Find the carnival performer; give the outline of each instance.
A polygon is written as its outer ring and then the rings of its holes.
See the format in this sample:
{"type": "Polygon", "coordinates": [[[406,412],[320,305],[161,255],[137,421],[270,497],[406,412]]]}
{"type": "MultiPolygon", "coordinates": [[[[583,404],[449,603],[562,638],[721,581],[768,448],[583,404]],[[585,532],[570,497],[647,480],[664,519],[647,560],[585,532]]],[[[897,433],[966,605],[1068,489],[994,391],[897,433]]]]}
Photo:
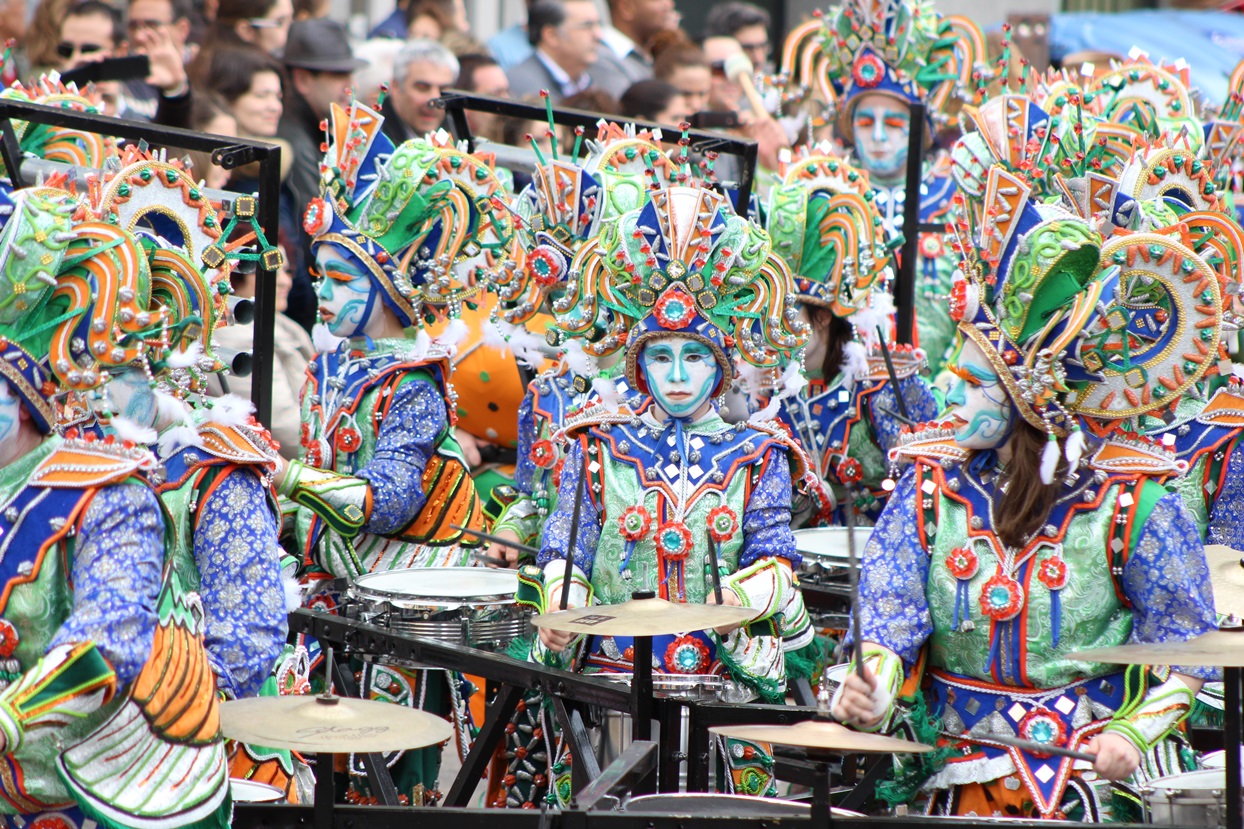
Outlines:
{"type": "Polygon", "coordinates": [[[771,190],[767,225],[775,250],[789,265],[809,335],[800,376],[792,370],[784,380],[802,386],[781,400],[780,417],[812,458],[820,483],[815,497],[802,500],[795,512],[795,526],[843,524],[848,491],[854,494],[854,511],[869,524],[879,515],[888,494],[881,486],[887,475],[886,453],[895,445],[903,423],[932,421],[937,415],[937,401],[918,373],[925,368],[923,351],[890,343],[893,305],[888,294],[890,253],[884,241],[885,231],[866,173],[822,147],[784,163],[781,185],[771,190]],[[900,388],[896,391],[887,366],[885,350],[900,388]]]}
{"type": "MultiPolygon", "coordinates": [[[[709,602],[712,590],[709,566],[720,568],[724,602],[761,610],[749,628],[655,637],[653,647],[663,673],[727,676],[723,699],[780,701],[785,693],[784,649],[801,648],[812,636],[795,584],[791,568],[799,562],[790,531],[791,459],[802,480],[807,461],[777,422],[724,423],[713,402],[734,374],[733,349],[755,364],[771,367],[805,341],[786,268],[771,253],[767,234],[731,213],[722,196],[706,188],[678,186],[653,192],[647,205],[626,215],[580,252],[573,269],[580,274],[557,321],[572,336],[585,336],[584,351],[599,356],[623,350],[628,382],[653,402],[642,414],[602,404],[567,419],[564,431],[571,444],[561,476],[558,501],[543,538],[541,557],[547,607],[557,607],[564,588],[572,605],[623,603],[636,591],[649,590],[672,602],[709,602]],[[564,586],[566,550],[574,556],[574,581],[564,586]],[[569,537],[573,511],[582,512],[577,537],[569,537]]],[[[773,783],[772,760],[762,750],[742,751],[728,753],[730,791],[765,794],[773,783]]],[[[629,637],[593,637],[583,645],[581,667],[587,673],[630,673],[629,637]]],[[[540,646],[563,654],[572,641],[568,635],[541,630],[540,646]]]]}
{"type": "MultiPolygon", "coordinates": [[[[828,104],[836,137],[854,153],[854,163],[868,172],[876,207],[883,217],[886,233],[896,241],[918,229],[903,226],[909,134],[914,127],[923,133],[922,146],[928,151],[938,130],[950,122],[948,108],[957,96],[973,95],[986,52],[983,35],[973,22],[960,16],[943,17],[927,5],[904,0],[848,0],[826,12],[819,27],[810,23],[793,30],[784,47],[783,68],[812,87],[815,95],[828,104]],[[926,106],[924,123],[912,126],[909,107],[919,101],[926,106]]],[[[942,233],[920,232],[915,312],[919,346],[927,353],[929,376],[938,376],[954,337],[955,327],[947,313],[947,299],[957,261],[942,233]]],[[[921,224],[944,224],[949,214],[955,183],[944,160],[932,156],[924,165],[921,177],[919,220],[921,224]]]]}
{"type": "MultiPolygon", "coordinates": [[[[305,559],[310,604],[332,608],[337,598],[330,592],[331,580],[396,568],[466,565],[477,541],[453,527],[483,529],[482,507],[452,432],[456,397],[449,383],[449,362],[461,321],[439,342],[423,331],[425,315],[458,315],[459,303],[478,292],[487,253],[504,254],[513,237],[506,217],[493,211],[487,164],[440,142],[413,140],[394,148],[381,131],[382,116],[356,102],[347,110],[335,105],[329,124],[330,141],[323,165],[325,195],[310,204],[305,218],[321,280],[318,290],[322,325],[336,345],[312,362],[303,399],[303,459],[287,466],[278,491],[298,505],[294,535],[305,559]]],[[[437,673],[367,662],[362,673],[363,689],[374,698],[443,711],[458,687],[437,673]]],[[[416,805],[433,800],[441,756],[438,748],[407,753],[392,771],[400,794],[416,805]]]]}
{"type": "Polygon", "coordinates": [[[0,235],[0,376],[0,461],[3,467],[4,604],[0,607],[4,662],[0,696],[0,749],[6,769],[0,810],[24,826],[51,820],[64,827],[113,826],[226,827],[231,813],[214,683],[202,639],[202,606],[164,566],[164,522],[157,496],[144,476],[156,466],[151,453],[130,441],[69,430],[63,438],[55,435],[55,397],[67,391],[87,393],[108,381],[109,372],[139,357],[142,339],[159,330],[161,320],[150,314],[150,285],[139,245],[127,232],[102,222],[72,219],[78,206],[66,193],[51,186],[1,196],[4,228],[0,235]],[[173,712],[164,703],[173,696],[185,703],[173,712]],[[185,785],[166,784],[172,773],[185,785]]]}
{"type": "Polygon", "coordinates": [[[987,170],[959,180],[971,194],[959,223],[965,280],[955,285],[953,312],[964,340],[952,367],[959,380],[948,395],[949,422],[912,433],[891,457],[910,462],[866,546],[860,583],[861,643],[867,674],[848,677],[832,706],[835,717],[860,728],[879,729],[893,716],[903,672],[920,663],[926,672],[927,736],[944,749],[894,792],[895,800],[919,787],[933,814],[1060,818],[1094,821],[1126,818],[1145,778],[1182,770],[1176,729],[1208,673],[1205,669],[1128,668],[1076,660],[1074,652],[1100,646],[1185,639],[1216,628],[1208,573],[1196,528],[1179,497],[1157,483],[1178,464],[1159,442],[1115,432],[1086,455],[1083,421],[1119,422],[1158,408],[1190,389],[1216,362],[1221,313],[1218,282],[1208,264],[1184,243],[1178,227],[1100,237],[1084,201],[1074,213],[1032,198],[1046,148],[1024,138],[1057,136],[1057,125],[1026,97],[997,99],[977,138],[997,153],[987,170]],[[991,734],[1080,749],[1097,757],[1093,764],[1000,745],[991,734]]]}

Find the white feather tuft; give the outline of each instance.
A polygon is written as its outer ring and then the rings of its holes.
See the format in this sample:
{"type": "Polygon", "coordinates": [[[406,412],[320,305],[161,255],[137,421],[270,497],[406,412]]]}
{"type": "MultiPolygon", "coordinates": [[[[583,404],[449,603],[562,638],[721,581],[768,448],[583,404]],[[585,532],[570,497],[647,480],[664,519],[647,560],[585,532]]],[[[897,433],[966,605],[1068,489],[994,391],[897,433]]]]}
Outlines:
{"type": "Polygon", "coordinates": [[[436,342],[445,347],[456,351],[459,344],[464,341],[470,332],[467,324],[461,318],[454,318],[449,321],[443,334],[436,338],[436,342]]]}
{"type": "Polygon", "coordinates": [[[869,366],[867,352],[863,345],[853,340],[844,345],[841,370],[850,382],[857,382],[868,377],[869,373],[869,366]]]}
{"type": "Polygon", "coordinates": [[[181,448],[191,446],[200,447],[204,445],[201,437],[196,429],[183,423],[165,430],[159,437],[158,446],[160,457],[167,458],[181,448]]]}
{"type": "Polygon", "coordinates": [[[323,323],[318,323],[313,326],[311,334],[314,349],[318,353],[328,353],[336,351],[343,339],[333,335],[323,323]]]}
{"type": "Polygon", "coordinates": [[[236,395],[229,394],[213,400],[213,404],[208,413],[208,418],[211,422],[226,426],[244,426],[249,422],[249,418],[255,409],[252,402],[236,395]]]}
{"type": "Polygon", "coordinates": [[[108,425],[119,439],[131,441],[137,445],[150,447],[156,443],[157,437],[155,430],[141,425],[134,421],[123,417],[112,417],[108,425]]]}
{"type": "Polygon", "coordinates": [[[802,372],[798,362],[791,362],[784,371],[779,381],[776,398],[782,400],[796,396],[803,387],[807,385],[807,379],[802,372]]]}
{"type": "Polygon", "coordinates": [[[597,360],[585,352],[580,342],[572,338],[566,343],[565,356],[566,365],[574,375],[585,377],[595,377],[599,372],[597,360]]]}
{"type": "Polygon", "coordinates": [[[194,367],[197,364],[203,353],[202,343],[196,340],[184,351],[175,350],[170,353],[167,360],[167,365],[173,369],[194,367]]]}
{"type": "Polygon", "coordinates": [[[611,413],[615,413],[620,410],[622,402],[617,390],[616,382],[610,378],[598,377],[593,380],[592,385],[593,392],[598,396],[602,405],[611,413]]]}
{"type": "Polygon", "coordinates": [[[417,332],[414,340],[415,344],[413,352],[410,356],[412,360],[419,360],[426,356],[431,349],[432,341],[431,337],[427,334],[426,330],[421,327],[417,332]]]}
{"type": "Polygon", "coordinates": [[[876,341],[878,327],[889,335],[891,320],[895,312],[895,308],[892,298],[888,293],[881,291],[875,291],[871,294],[869,306],[858,311],[850,317],[850,321],[854,324],[861,337],[868,342],[876,341]]]}
{"type": "Polygon", "coordinates": [[[303,598],[303,588],[296,578],[287,573],[282,573],[282,582],[286,611],[291,612],[298,609],[302,606],[303,598]]]}
{"type": "Polygon", "coordinates": [[[175,424],[183,423],[193,425],[191,411],[185,402],[170,394],[158,389],[154,391],[160,423],[175,424]]]}
{"type": "MultiPolygon", "coordinates": [[[[509,351],[509,336],[501,327],[504,323],[494,318],[489,320],[483,325],[482,338],[483,345],[504,355],[509,351]]],[[[512,330],[515,326],[509,326],[512,330]]]]}
{"type": "Polygon", "coordinates": [[[735,360],[735,367],[741,389],[750,399],[757,400],[769,391],[767,382],[768,370],[757,367],[743,360],[735,360]]]}
{"type": "Polygon", "coordinates": [[[1082,429],[1077,428],[1072,431],[1067,439],[1065,449],[1065,456],[1069,464],[1069,468],[1075,470],[1078,466],[1086,445],[1085,437],[1082,429]]]}
{"type": "Polygon", "coordinates": [[[780,409],[781,399],[776,395],[771,397],[766,405],[761,409],[753,414],[748,418],[748,422],[753,423],[760,423],[773,420],[776,418],[780,409]]]}
{"type": "Polygon", "coordinates": [[[546,345],[543,339],[524,328],[518,328],[510,338],[509,344],[518,362],[533,370],[537,369],[545,360],[545,350],[546,345]]]}
{"type": "Polygon", "coordinates": [[[1040,477],[1043,484],[1049,485],[1053,482],[1060,454],[1057,440],[1051,436],[1047,441],[1042,453],[1042,458],[1040,468],[1040,477]]]}

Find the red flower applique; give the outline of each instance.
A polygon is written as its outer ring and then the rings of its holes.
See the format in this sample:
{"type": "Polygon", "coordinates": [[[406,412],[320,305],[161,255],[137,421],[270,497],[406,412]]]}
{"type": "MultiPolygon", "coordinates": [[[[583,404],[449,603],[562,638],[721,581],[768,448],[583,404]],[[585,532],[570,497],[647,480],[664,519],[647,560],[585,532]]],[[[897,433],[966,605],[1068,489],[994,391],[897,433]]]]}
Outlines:
{"type": "Polygon", "coordinates": [[[1024,597],[1022,586],[1013,578],[1000,572],[985,583],[980,599],[981,610],[984,615],[996,622],[1006,621],[1015,618],[1023,607],[1024,597]]]}
{"type": "Polygon", "coordinates": [[[1051,591],[1061,590],[1067,584],[1067,568],[1065,562],[1060,558],[1052,557],[1042,561],[1037,570],[1037,579],[1051,591]]]}
{"type": "Polygon", "coordinates": [[[317,197],[309,202],[304,215],[304,228],[308,235],[315,237],[327,231],[332,221],[332,209],[323,198],[317,197]]]}
{"type": "Polygon", "coordinates": [[[550,440],[546,439],[542,439],[534,442],[529,451],[529,456],[532,462],[540,468],[547,469],[553,466],[557,461],[557,454],[555,448],[550,440]]]}
{"type": "Polygon", "coordinates": [[[668,647],[664,656],[665,667],[672,673],[691,674],[697,674],[704,673],[709,663],[709,651],[707,645],[697,637],[685,634],[676,638],[668,647]]]}
{"type": "Polygon", "coordinates": [[[643,505],[633,505],[626,508],[619,518],[618,524],[622,537],[629,542],[636,542],[646,537],[651,529],[653,521],[652,516],[643,505]]]}
{"type": "Polygon", "coordinates": [[[655,540],[658,553],[664,558],[674,560],[684,560],[691,551],[692,543],[692,537],[689,529],[681,521],[665,522],[657,528],[655,540]]]}
{"type": "Polygon", "coordinates": [[[13,624],[6,620],[0,618],[0,658],[8,659],[12,657],[20,640],[19,634],[13,624]]]}
{"type": "Polygon", "coordinates": [[[563,259],[559,253],[544,244],[535,248],[528,256],[527,265],[529,272],[536,283],[543,287],[549,287],[557,284],[560,280],[565,269],[563,259]]]}
{"type": "Polygon", "coordinates": [[[863,477],[863,469],[862,465],[858,459],[848,457],[840,463],[837,469],[837,474],[839,479],[843,484],[852,485],[859,483],[863,477]]]}
{"type": "Polygon", "coordinates": [[[655,317],[661,327],[671,330],[679,330],[688,326],[696,314],[694,302],[688,294],[680,289],[676,288],[665,293],[658,301],[654,309],[655,317]]]}
{"type": "Polygon", "coordinates": [[[880,84],[885,77],[886,71],[885,65],[875,54],[865,53],[857,58],[852,68],[852,77],[855,86],[870,89],[880,84]]]}
{"type": "Polygon", "coordinates": [[[722,504],[710,511],[707,518],[709,534],[718,544],[722,544],[734,537],[739,528],[738,516],[729,506],[722,504]]]}
{"type": "Polygon", "coordinates": [[[957,579],[966,580],[973,578],[979,569],[979,560],[974,551],[969,547],[956,547],[947,555],[945,562],[948,569],[957,579]]]}
{"type": "Polygon", "coordinates": [[[345,453],[352,453],[358,450],[362,445],[362,437],[360,432],[355,428],[351,426],[343,426],[336,429],[335,439],[335,443],[337,450],[345,453]]]}

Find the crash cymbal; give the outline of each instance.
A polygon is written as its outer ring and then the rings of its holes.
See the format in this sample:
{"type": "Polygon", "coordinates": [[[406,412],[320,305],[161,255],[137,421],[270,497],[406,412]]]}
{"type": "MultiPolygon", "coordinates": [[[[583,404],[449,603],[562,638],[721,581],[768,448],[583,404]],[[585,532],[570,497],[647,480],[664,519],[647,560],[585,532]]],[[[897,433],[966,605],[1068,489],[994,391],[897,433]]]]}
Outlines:
{"type": "Polygon", "coordinates": [[[845,753],[925,753],[932,750],[930,746],[906,740],[855,731],[836,723],[824,721],[810,720],[787,726],[749,725],[713,727],[710,731],[721,736],[759,742],[845,753]]]}
{"type": "Polygon", "coordinates": [[[1244,553],[1224,545],[1206,545],[1204,549],[1210,572],[1216,611],[1221,614],[1244,618],[1244,567],[1241,563],[1244,553]]]}
{"type": "Polygon", "coordinates": [[[1188,640],[1157,643],[1140,643],[1074,652],[1068,656],[1076,661],[1101,663],[1170,666],[1244,667],[1244,630],[1219,630],[1209,632],[1188,640]]]}
{"type": "Polygon", "coordinates": [[[452,726],[440,717],[404,706],[383,702],[340,697],[309,696],[251,697],[223,702],[220,707],[221,726],[224,737],[255,745],[296,750],[301,752],[366,753],[413,749],[440,743],[452,737],[452,726]]]}
{"type": "Polygon", "coordinates": [[[579,634],[613,636],[657,636],[703,630],[734,624],[743,624],[755,618],[761,612],[757,609],[720,605],[674,603],[658,598],[635,599],[619,604],[594,606],[551,612],[535,616],[530,620],[535,627],[579,634]]]}

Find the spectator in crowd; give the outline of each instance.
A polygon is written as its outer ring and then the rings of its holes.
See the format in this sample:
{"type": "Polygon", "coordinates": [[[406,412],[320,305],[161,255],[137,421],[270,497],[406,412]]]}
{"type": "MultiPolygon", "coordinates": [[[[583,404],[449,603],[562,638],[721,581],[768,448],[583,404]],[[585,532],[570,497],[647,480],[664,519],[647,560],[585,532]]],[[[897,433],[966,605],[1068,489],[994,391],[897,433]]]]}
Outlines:
{"type": "Polygon", "coordinates": [[[301,213],[311,199],[319,195],[321,144],[325,139],[320,123],[330,115],[332,103],[349,106],[354,72],[365,64],[353,56],[346,31],[342,24],[326,17],[293,23],[284,51],[283,61],[290,83],[277,134],[290,145],[292,152],[291,168],[286,180],[296,213],[301,213]]]}
{"type": "Polygon", "coordinates": [[[396,56],[390,93],[385,99],[382,111],[385,117],[384,131],[395,144],[433,132],[440,127],[444,119],[444,111],[431,106],[431,102],[440,97],[443,90],[453,85],[459,73],[459,61],[446,47],[435,41],[415,40],[407,43],[396,56]]]}
{"type": "Polygon", "coordinates": [[[250,45],[273,55],[280,54],[284,48],[294,13],[292,0],[219,0],[215,18],[208,34],[205,50],[250,45]]]}
{"type": "Polygon", "coordinates": [[[417,6],[435,5],[441,13],[438,17],[447,21],[444,25],[445,31],[456,30],[464,33],[469,32],[470,27],[464,0],[398,0],[394,11],[369,33],[370,38],[385,37],[400,39],[407,39],[410,22],[414,19],[412,13],[417,6]]]}
{"type": "Polygon", "coordinates": [[[727,37],[736,40],[757,71],[764,71],[767,66],[771,49],[769,33],[771,22],[770,14],[760,7],[750,3],[733,0],[713,7],[706,17],[704,38],[727,37]]]}
{"type": "Polygon", "coordinates": [[[123,88],[125,111],[154,121],[161,106],[167,111],[170,105],[167,99],[185,99],[174,104],[179,110],[177,126],[189,127],[192,120],[191,94],[186,69],[187,47],[192,9],[190,0],[130,0],[127,11],[126,27],[130,53],[147,55],[150,65],[150,75],[146,81],[128,81],[123,88]]]}
{"type": "MultiPolygon", "coordinates": [[[[488,39],[486,46],[488,51],[503,69],[507,70],[523,62],[533,54],[534,49],[528,37],[527,23],[516,23],[499,31],[488,39]]],[[[529,14],[532,0],[527,0],[526,6],[529,14]]]]}
{"type": "Polygon", "coordinates": [[[264,139],[276,138],[283,110],[284,74],[281,64],[267,53],[254,48],[217,49],[211,53],[210,74],[201,80],[210,89],[222,98],[237,122],[238,131],[241,136],[264,139]]]}
{"type": "MultiPolygon", "coordinates": [[[[704,42],[705,57],[710,61],[712,76],[709,106],[713,112],[736,112],[740,126],[739,134],[758,143],[759,164],[765,169],[777,170],[778,156],[781,151],[790,147],[790,141],[782,125],[769,113],[764,111],[755,112],[745,97],[739,80],[747,76],[749,63],[738,42],[730,37],[709,37],[704,42]],[[735,68],[741,63],[743,70],[732,78],[727,76],[727,68],[735,68]]],[[[724,179],[738,173],[727,164],[718,166],[719,175],[724,179]]]]}
{"type": "Polygon", "coordinates": [[[632,83],[653,78],[653,60],[651,49],[656,38],[664,33],[676,31],[680,17],[675,9],[673,0],[609,0],[608,4],[612,25],[605,27],[602,36],[603,47],[599,50],[597,61],[588,71],[596,83],[618,98],[632,83]]]}
{"type": "Polygon", "coordinates": [[[26,55],[33,74],[38,75],[61,66],[62,60],[57,53],[57,46],[61,41],[61,25],[72,0],[40,0],[30,21],[25,40],[26,55]]]}
{"type": "Polygon", "coordinates": [[[293,0],[294,22],[320,18],[328,16],[330,12],[330,0],[293,0]]]}
{"type": "MultiPolygon", "coordinates": [[[[213,93],[202,91],[194,97],[191,125],[196,132],[235,138],[238,134],[237,122],[223,101],[213,93]]],[[[203,151],[190,151],[185,154],[190,157],[192,176],[209,188],[222,189],[228,185],[230,174],[228,170],[212,163],[211,154],[203,151]]]]}
{"type": "MultiPolygon", "coordinates": [[[[500,98],[510,98],[509,82],[506,74],[492,57],[482,54],[470,54],[459,57],[459,74],[454,86],[464,91],[500,98]]],[[[465,115],[473,136],[495,142],[501,141],[501,117],[495,114],[471,110],[466,110],[465,115]]]]}
{"type": "Polygon", "coordinates": [[[686,99],[675,86],[664,81],[656,80],[644,80],[631,85],[623,94],[620,100],[621,113],[624,118],[654,122],[664,126],[676,128],[688,119],[690,113],[686,99]]]}
{"type": "Polygon", "coordinates": [[[587,69],[595,62],[600,47],[601,27],[600,15],[593,0],[535,0],[529,8],[528,37],[535,49],[533,55],[509,71],[511,91],[517,96],[537,95],[541,90],[548,90],[551,100],[556,103],[589,87],[594,82],[587,69]]]}
{"type": "Polygon", "coordinates": [[[677,88],[684,98],[690,114],[710,110],[709,103],[713,80],[711,68],[703,50],[683,36],[668,37],[662,36],[654,47],[654,59],[653,70],[654,78],[667,82],[677,88]]]}
{"type": "Polygon", "coordinates": [[[405,41],[384,37],[376,37],[363,42],[355,48],[354,53],[359,59],[365,61],[367,65],[355,72],[354,77],[355,97],[371,106],[375,106],[382,86],[391,84],[394,74],[394,60],[405,45],[405,41]]]}
{"type": "Polygon", "coordinates": [[[432,40],[440,42],[453,27],[452,21],[438,3],[423,1],[425,2],[411,3],[407,8],[407,39],[419,39],[432,40]]]}

